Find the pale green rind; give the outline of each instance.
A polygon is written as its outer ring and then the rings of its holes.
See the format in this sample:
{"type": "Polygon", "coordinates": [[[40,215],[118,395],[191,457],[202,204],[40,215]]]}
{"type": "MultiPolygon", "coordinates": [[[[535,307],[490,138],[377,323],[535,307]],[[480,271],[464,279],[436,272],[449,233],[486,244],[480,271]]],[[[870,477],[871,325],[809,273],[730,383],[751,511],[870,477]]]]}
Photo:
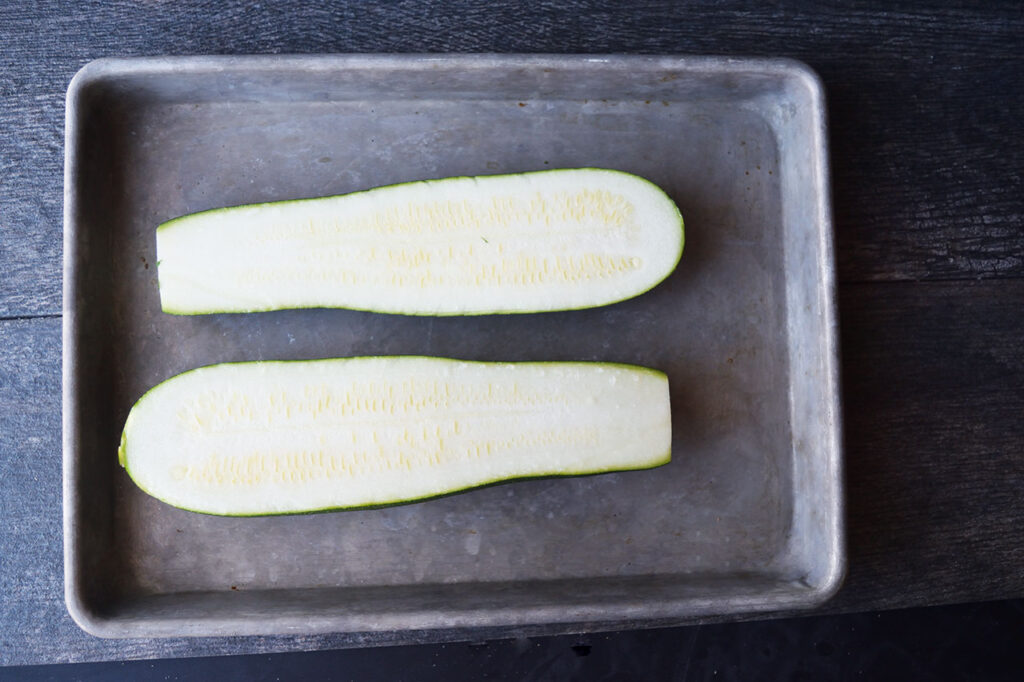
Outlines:
{"type": "MultiPolygon", "coordinates": [[[[679,207],[660,186],[641,176],[619,170],[589,167],[552,169],[511,174],[484,176],[455,176],[441,179],[413,181],[380,186],[346,194],[257,203],[210,209],[177,217],[158,225],[157,232],[165,231],[178,225],[186,224],[194,218],[256,207],[268,207],[310,202],[317,202],[393,189],[414,184],[430,184],[449,181],[482,178],[490,179],[571,171],[587,171],[625,176],[638,181],[659,193],[673,209],[678,219],[679,233],[679,245],[671,266],[667,268],[662,277],[646,288],[635,291],[623,297],[585,305],[531,310],[494,308],[483,311],[432,312],[395,308],[386,310],[353,306],[343,307],[351,310],[413,316],[448,317],[458,317],[494,314],[531,314],[541,312],[580,310],[611,305],[635,298],[653,289],[674,272],[681,259],[685,244],[685,223],[679,207]]],[[[174,308],[164,305],[161,297],[162,312],[176,316],[268,312],[280,310],[342,307],[313,303],[301,305],[236,308],[220,310],[194,310],[174,308]]]]}
{"type": "Polygon", "coordinates": [[[118,462],[122,467],[126,467],[127,434],[128,430],[128,425],[127,421],[124,429],[123,429],[118,450],[118,462]]]}
{"type": "Polygon", "coordinates": [[[433,500],[481,488],[520,481],[553,478],[578,477],[620,472],[648,470],[663,466],[671,462],[671,449],[660,455],[652,456],[647,462],[634,466],[618,468],[555,471],[482,481],[470,486],[448,490],[413,498],[389,500],[350,506],[336,506],[290,511],[255,513],[220,513],[174,505],[141,485],[132,474],[129,448],[132,412],[164,385],[186,375],[226,365],[236,366],[277,364],[342,363],[351,360],[408,358],[416,358],[455,364],[478,364],[482,365],[511,364],[518,366],[575,366],[619,368],[656,377],[668,383],[667,375],[659,370],[627,363],[599,362],[549,361],[506,363],[411,355],[407,356],[364,356],[331,359],[254,361],[233,363],[221,363],[195,368],[169,378],[151,388],[137,400],[127,418],[118,449],[119,463],[140,489],[151,496],[171,506],[196,513],[215,516],[246,517],[298,515],[344,511],[378,509],[433,500]]]}

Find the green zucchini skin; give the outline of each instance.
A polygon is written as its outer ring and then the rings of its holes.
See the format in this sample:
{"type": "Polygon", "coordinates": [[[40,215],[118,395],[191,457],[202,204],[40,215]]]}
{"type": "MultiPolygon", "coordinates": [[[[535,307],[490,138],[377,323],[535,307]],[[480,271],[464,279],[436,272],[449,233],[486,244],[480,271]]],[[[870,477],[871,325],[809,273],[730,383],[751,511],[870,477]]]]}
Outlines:
{"type": "Polygon", "coordinates": [[[660,187],[639,176],[611,169],[583,168],[550,170],[494,176],[459,177],[394,184],[346,194],[212,209],[171,219],[157,227],[158,278],[163,312],[176,315],[259,312],[301,308],[337,308],[406,315],[445,316],[530,313],[591,308],[616,303],[645,293],[665,279],[678,266],[685,242],[684,223],[678,207],[660,187]],[[540,235],[534,223],[543,220],[542,214],[530,216],[522,226],[488,227],[484,224],[448,230],[440,243],[431,235],[388,234],[362,248],[358,237],[370,222],[366,215],[386,213],[390,206],[424,206],[436,197],[439,204],[456,205],[493,200],[515,201],[536,196],[557,205],[558,182],[579,193],[592,186],[627,205],[629,220],[612,211],[613,222],[581,228],[571,220],[555,221],[540,235]],[[379,264],[388,249],[439,260],[434,265],[379,264]],[[513,266],[508,278],[523,281],[501,284],[505,266],[513,266]],[[293,225],[295,238],[286,243],[287,225],[293,225]],[[473,276],[483,279],[483,286],[467,282],[473,276]],[[567,243],[564,236],[576,233],[576,243],[567,243]],[[463,278],[463,284],[437,282],[463,278]],[[513,187],[502,195],[501,182],[513,187]],[[516,182],[531,189],[514,191],[516,182]]]}
{"type": "MultiPolygon", "coordinates": [[[[133,481],[145,492],[173,506],[198,513],[227,516],[261,516],[316,513],[361,509],[376,509],[445,497],[477,488],[534,478],[557,478],[653,468],[667,464],[671,458],[671,415],[668,403],[667,379],[663,373],[651,369],[614,363],[487,363],[418,356],[348,358],[329,360],[228,363],[190,370],[157,385],[140,398],[127,419],[118,453],[119,461],[133,481]],[[303,366],[310,367],[316,376],[327,375],[334,380],[342,368],[370,362],[375,370],[384,364],[400,370],[437,369],[439,375],[457,382],[459,374],[476,369],[488,372],[529,374],[538,370],[561,373],[553,385],[579,373],[590,373],[589,382],[594,383],[594,372],[606,372],[622,383],[642,384],[641,394],[623,392],[644,397],[657,414],[642,424],[631,424],[636,418],[620,415],[618,429],[628,424],[651,443],[650,450],[623,456],[605,457],[599,467],[577,457],[573,464],[553,469],[549,464],[534,472],[477,476],[467,484],[445,487],[442,483],[417,494],[388,499],[386,491],[369,500],[354,504],[344,502],[306,505],[290,500],[288,508],[260,506],[262,502],[244,509],[231,509],[208,504],[190,504],[166,490],[167,475],[154,477],[152,457],[148,462],[146,451],[155,439],[161,441],[169,452],[180,453],[191,446],[186,440],[168,441],[166,435],[150,433],[154,424],[164,424],[175,419],[166,407],[151,414],[140,414],[147,404],[163,400],[168,389],[186,380],[221,371],[238,372],[271,370],[270,377],[303,366]],[[661,429],[651,442],[652,429],[661,429]]],[[[439,418],[438,424],[447,419],[464,419],[466,410],[462,408],[439,418]]],[[[607,421],[620,407],[594,415],[593,423],[607,421]]],[[[409,472],[411,476],[431,475],[431,470],[409,472]]],[[[258,498],[267,494],[265,489],[253,492],[258,498]]],[[[607,431],[621,441],[626,436],[607,431]]],[[[514,419],[495,412],[497,419],[514,419]]],[[[513,413],[518,407],[512,404],[508,410],[513,413]]],[[[172,467],[172,463],[165,459],[165,467],[172,467]]],[[[573,409],[563,412],[572,416],[573,409]]],[[[505,434],[514,432],[505,427],[505,434]]]]}

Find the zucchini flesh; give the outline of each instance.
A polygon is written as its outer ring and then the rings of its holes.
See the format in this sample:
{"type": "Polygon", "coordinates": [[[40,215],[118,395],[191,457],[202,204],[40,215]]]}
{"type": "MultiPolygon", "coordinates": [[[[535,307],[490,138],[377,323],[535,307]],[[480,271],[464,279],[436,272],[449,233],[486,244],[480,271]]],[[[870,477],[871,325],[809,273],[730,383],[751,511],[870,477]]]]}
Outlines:
{"type": "Polygon", "coordinates": [[[683,248],[683,220],[677,207],[659,187],[636,175],[604,169],[567,169],[509,175],[453,178],[394,185],[346,195],[217,209],[176,218],[157,229],[158,274],[163,311],[176,314],[261,311],[294,308],[344,308],[419,315],[450,315],[534,312],[595,307],[630,298],[652,288],[675,269],[683,248]]]}
{"type": "Polygon", "coordinates": [[[633,366],[598,363],[482,363],[423,357],[371,357],[308,361],[229,363],[191,370],[159,384],[137,401],[126,420],[118,458],[140,489],[172,505],[198,512],[223,515],[269,515],[397,504],[450,493],[495,482],[528,477],[576,475],[660,466],[670,460],[671,419],[667,378],[661,372],[633,366]]]}

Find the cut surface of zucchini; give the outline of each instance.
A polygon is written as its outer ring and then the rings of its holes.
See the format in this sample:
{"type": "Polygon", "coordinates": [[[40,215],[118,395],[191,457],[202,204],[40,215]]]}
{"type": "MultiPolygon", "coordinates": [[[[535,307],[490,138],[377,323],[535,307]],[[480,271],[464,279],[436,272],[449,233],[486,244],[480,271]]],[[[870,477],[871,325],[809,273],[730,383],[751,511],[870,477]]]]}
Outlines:
{"type": "Polygon", "coordinates": [[[158,277],[163,311],[176,314],[262,311],[295,308],[344,308],[416,315],[452,315],[537,312],[595,307],[634,297],[652,288],[672,272],[680,259],[684,241],[682,216],[673,201],[654,184],[635,175],[607,169],[564,169],[508,175],[449,178],[387,186],[345,195],[214,209],[170,220],[157,228],[158,277]]]}
{"type": "Polygon", "coordinates": [[[448,494],[491,483],[529,477],[577,475],[656,467],[670,461],[671,417],[667,377],[653,369],[605,363],[491,363],[404,356],[302,361],[231,363],[200,368],[175,376],[151,389],[133,406],[125,425],[118,454],[120,462],[141,489],[171,505],[203,513],[225,515],[271,515],[390,505],[448,494]]]}

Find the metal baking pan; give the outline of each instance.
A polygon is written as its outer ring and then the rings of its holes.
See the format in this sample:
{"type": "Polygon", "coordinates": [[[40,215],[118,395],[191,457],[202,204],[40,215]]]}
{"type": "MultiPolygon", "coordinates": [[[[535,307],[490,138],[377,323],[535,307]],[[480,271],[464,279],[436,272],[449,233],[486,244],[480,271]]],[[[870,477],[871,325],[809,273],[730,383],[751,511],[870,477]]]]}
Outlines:
{"type": "Polygon", "coordinates": [[[66,600],[71,615],[86,631],[106,637],[331,633],[388,633],[391,642],[473,638],[479,633],[580,631],[683,623],[708,618],[815,606],[837,591],[844,569],[834,274],[822,86],[814,74],[796,61],[705,58],[465,55],[144,58],[99,60],[86,66],[69,85],[67,114],[64,325],[64,491],[66,600]],[[674,431],[672,464],[650,471],[514,483],[396,508],[275,518],[218,518],[174,509],[138,491],[116,462],[120,431],[131,404],[153,385],[184,370],[221,361],[337,357],[369,354],[422,354],[484,360],[586,360],[634,363],[664,370],[670,379],[674,431]],[[241,315],[173,316],[160,313],[153,229],[168,218],[213,207],[347,192],[417,179],[583,166],[618,168],[648,177],[672,195],[686,218],[687,244],[678,271],[648,294],[609,307],[561,313],[431,319],[340,310],[303,310],[241,315]]]}

